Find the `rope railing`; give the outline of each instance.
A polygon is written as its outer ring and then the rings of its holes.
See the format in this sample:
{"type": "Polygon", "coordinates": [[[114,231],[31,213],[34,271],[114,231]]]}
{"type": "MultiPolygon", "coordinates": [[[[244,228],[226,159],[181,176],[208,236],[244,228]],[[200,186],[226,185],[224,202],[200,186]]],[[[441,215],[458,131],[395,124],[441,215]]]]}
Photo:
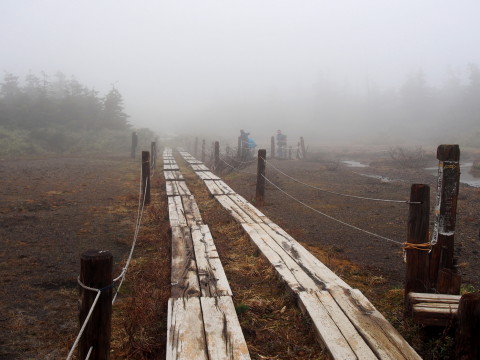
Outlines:
{"type": "MultiPolygon", "coordinates": [[[[79,276],[77,279],[78,284],[84,289],[89,291],[98,292],[93,302],[77,336],[67,356],[66,360],[70,360],[72,357],[75,350],[76,349],[95,308],[102,292],[115,286],[116,282],[121,281],[117,288],[111,304],[115,303],[118,294],[123,283],[131,261],[136,244],[143,216],[146,195],[147,191],[148,177],[145,180],[145,185],[142,200],[142,181],[140,181],[139,201],[138,205],[134,236],[128,258],[120,274],[112,280],[112,284],[106,286],[100,289],[89,287],[82,283],[79,276]]],[[[90,347],[85,360],[89,358],[94,347],[90,347]]]]}
{"type": "Polygon", "coordinates": [[[232,165],[225,160],[222,156],[220,156],[220,160],[228,166],[234,170],[239,172],[246,173],[251,175],[255,175],[257,174],[249,171],[247,171],[240,169],[237,165],[237,167],[232,165]]]}
{"type": "Polygon", "coordinates": [[[393,203],[416,204],[422,204],[419,202],[411,202],[404,200],[398,200],[384,199],[367,197],[361,196],[342,193],[332,191],[324,189],[308,184],[297,179],[287,174],[275,166],[269,161],[267,163],[267,160],[262,158],[266,164],[281,174],[290,179],[300,184],[316,190],[334,195],[371,201],[386,202],[393,203]]]}

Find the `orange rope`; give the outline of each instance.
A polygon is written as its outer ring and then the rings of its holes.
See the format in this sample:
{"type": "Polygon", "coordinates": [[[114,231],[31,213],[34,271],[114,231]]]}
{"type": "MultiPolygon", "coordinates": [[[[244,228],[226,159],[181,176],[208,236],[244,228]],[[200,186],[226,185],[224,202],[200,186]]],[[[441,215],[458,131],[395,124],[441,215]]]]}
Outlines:
{"type": "Polygon", "coordinates": [[[432,246],[430,242],[424,243],[410,243],[406,242],[402,244],[404,245],[404,250],[414,249],[417,250],[426,251],[430,251],[432,247],[432,246]]]}

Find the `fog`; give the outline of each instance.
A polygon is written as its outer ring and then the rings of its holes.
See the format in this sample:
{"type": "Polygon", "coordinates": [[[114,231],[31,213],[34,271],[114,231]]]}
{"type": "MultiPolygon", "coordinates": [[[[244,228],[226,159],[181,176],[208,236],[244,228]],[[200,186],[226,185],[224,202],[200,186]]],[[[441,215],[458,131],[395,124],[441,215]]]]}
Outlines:
{"type": "Polygon", "coordinates": [[[24,78],[30,72],[52,74],[60,71],[103,93],[115,86],[121,93],[130,123],[135,127],[149,127],[159,133],[236,137],[241,128],[247,129],[259,143],[280,128],[292,138],[304,135],[307,140],[334,143],[372,143],[475,142],[471,139],[480,129],[478,98],[479,65],[480,3],[476,0],[456,2],[443,0],[401,1],[368,0],[322,1],[243,0],[239,1],[126,1],[2,0],[0,4],[0,69],[24,78]],[[460,124],[458,129],[451,122],[460,124]]]}

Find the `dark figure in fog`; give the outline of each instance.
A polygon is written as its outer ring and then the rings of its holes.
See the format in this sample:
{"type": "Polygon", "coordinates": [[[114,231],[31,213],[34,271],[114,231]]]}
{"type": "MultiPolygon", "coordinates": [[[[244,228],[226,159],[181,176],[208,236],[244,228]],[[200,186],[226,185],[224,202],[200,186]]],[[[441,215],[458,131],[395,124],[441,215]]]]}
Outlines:
{"type": "Polygon", "coordinates": [[[276,140],[277,144],[277,158],[282,159],[286,159],[287,141],[287,136],[284,134],[282,134],[281,130],[277,130],[276,140]]]}
{"type": "Polygon", "coordinates": [[[240,130],[240,142],[239,142],[241,150],[241,158],[242,160],[246,160],[247,159],[249,154],[248,139],[249,133],[245,132],[242,128],[242,130],[240,130]]]}

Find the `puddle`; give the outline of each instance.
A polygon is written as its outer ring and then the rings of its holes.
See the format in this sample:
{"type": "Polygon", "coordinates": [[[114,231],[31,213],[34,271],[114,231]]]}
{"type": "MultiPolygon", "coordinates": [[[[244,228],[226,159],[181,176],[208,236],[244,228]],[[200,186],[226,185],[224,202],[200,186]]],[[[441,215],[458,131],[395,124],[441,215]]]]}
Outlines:
{"type": "MultiPolygon", "coordinates": [[[[473,164],[472,162],[468,162],[464,163],[461,163],[460,166],[460,182],[468,185],[474,187],[480,187],[480,177],[476,176],[474,176],[471,172],[471,171],[473,164]]],[[[429,167],[424,169],[426,170],[433,175],[437,176],[438,171],[438,167],[437,166],[433,167],[429,167]]]]}
{"type": "Polygon", "coordinates": [[[368,165],[364,164],[361,163],[356,161],[345,160],[341,162],[349,167],[364,168],[368,167],[368,165]]]}

